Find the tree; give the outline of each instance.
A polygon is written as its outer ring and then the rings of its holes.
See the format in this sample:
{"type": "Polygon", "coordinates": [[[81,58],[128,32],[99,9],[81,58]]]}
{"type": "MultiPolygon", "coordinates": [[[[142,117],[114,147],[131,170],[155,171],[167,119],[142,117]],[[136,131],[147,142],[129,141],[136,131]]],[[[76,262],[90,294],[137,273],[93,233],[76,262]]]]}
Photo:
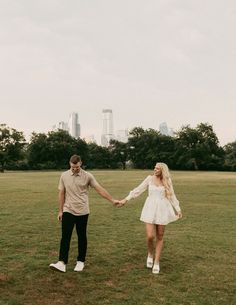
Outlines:
{"type": "Polygon", "coordinates": [[[129,154],[130,158],[136,168],[144,169],[147,168],[153,168],[156,162],[166,162],[171,168],[173,161],[174,139],[171,137],[162,135],[157,131],[153,129],[144,130],[144,129],[139,127],[133,129],[130,133],[129,142],[128,140],[129,154]]]}
{"type": "Polygon", "coordinates": [[[27,153],[28,161],[30,168],[35,169],[40,169],[46,162],[49,158],[49,153],[47,143],[47,135],[43,133],[37,133],[33,132],[31,136],[30,142],[27,149],[27,153]]]}
{"type": "Polygon", "coordinates": [[[219,145],[219,141],[214,131],[212,126],[207,123],[200,123],[195,129],[190,127],[189,125],[183,127],[177,134],[175,142],[175,151],[174,158],[176,161],[176,168],[182,169],[197,170],[217,170],[222,169],[223,159],[224,153],[222,149],[219,145]]]}
{"type": "Polygon", "coordinates": [[[6,124],[0,124],[0,162],[1,166],[0,171],[4,173],[5,166],[9,163],[15,161],[21,160],[24,156],[24,154],[23,149],[26,143],[25,136],[24,138],[23,132],[20,132],[13,128],[8,127],[6,124]]]}
{"type": "Polygon", "coordinates": [[[58,168],[63,168],[68,167],[69,161],[70,156],[74,154],[79,154],[84,164],[87,162],[88,149],[87,144],[85,141],[79,138],[77,139],[71,136],[70,136],[68,132],[63,130],[60,130],[55,132],[53,131],[49,132],[48,135],[47,141],[50,151],[50,160],[55,163],[57,169],[58,168]]]}
{"type": "Polygon", "coordinates": [[[225,157],[225,161],[224,165],[227,170],[236,171],[236,141],[229,143],[228,144],[224,146],[225,157]]]}
{"type": "Polygon", "coordinates": [[[115,168],[115,165],[113,161],[112,162],[112,157],[111,153],[107,147],[103,147],[98,145],[95,143],[92,143],[88,144],[88,156],[87,167],[91,169],[106,169],[115,168]]]}
{"type": "Polygon", "coordinates": [[[146,130],[140,127],[137,127],[130,131],[130,136],[128,141],[129,153],[130,158],[133,163],[135,168],[145,169],[150,167],[150,160],[152,159],[153,153],[153,147],[154,149],[153,143],[156,132],[156,131],[152,129],[146,130]]]}
{"type": "Polygon", "coordinates": [[[76,139],[70,136],[68,132],[63,130],[59,130],[57,131],[51,131],[47,134],[39,133],[33,133],[28,148],[28,158],[30,167],[36,169],[60,169],[67,168],[70,156],[74,154],[77,154],[81,156],[82,160],[86,163],[87,159],[88,150],[86,142],[80,139],[76,139]]]}
{"type": "Polygon", "coordinates": [[[112,158],[116,164],[117,167],[120,167],[120,164],[123,170],[127,169],[126,168],[126,163],[128,160],[128,150],[127,143],[124,143],[113,139],[113,140],[110,141],[110,144],[109,149],[112,155],[112,158]]]}

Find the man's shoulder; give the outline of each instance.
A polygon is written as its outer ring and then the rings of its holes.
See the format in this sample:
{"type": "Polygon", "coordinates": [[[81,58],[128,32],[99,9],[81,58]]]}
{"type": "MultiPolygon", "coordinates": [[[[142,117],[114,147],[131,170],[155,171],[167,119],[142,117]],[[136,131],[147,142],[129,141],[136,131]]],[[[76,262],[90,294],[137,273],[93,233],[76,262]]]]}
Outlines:
{"type": "Polygon", "coordinates": [[[93,174],[87,171],[83,170],[82,171],[82,172],[84,176],[85,178],[86,176],[86,180],[87,178],[89,182],[93,184],[94,185],[99,183],[97,181],[93,174]]]}
{"type": "Polygon", "coordinates": [[[90,178],[91,177],[93,177],[93,175],[89,172],[81,168],[81,171],[82,175],[86,176],[90,178]]]}
{"type": "Polygon", "coordinates": [[[69,170],[71,169],[67,170],[61,173],[61,177],[65,177],[71,175],[71,170],[69,170]]]}

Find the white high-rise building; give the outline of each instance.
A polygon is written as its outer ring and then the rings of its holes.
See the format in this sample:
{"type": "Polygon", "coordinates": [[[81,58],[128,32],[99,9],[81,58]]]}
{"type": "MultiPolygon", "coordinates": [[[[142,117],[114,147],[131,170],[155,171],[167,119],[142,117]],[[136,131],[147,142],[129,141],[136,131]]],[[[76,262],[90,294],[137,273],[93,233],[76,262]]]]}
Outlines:
{"type": "Polygon", "coordinates": [[[118,130],[116,135],[116,139],[117,141],[127,143],[128,141],[128,136],[129,134],[128,129],[123,129],[125,130],[118,130]]]}
{"type": "Polygon", "coordinates": [[[109,143],[111,139],[114,139],[113,126],[113,117],[112,110],[110,109],[103,109],[102,114],[103,115],[102,120],[103,123],[101,141],[101,145],[107,147],[109,146],[109,143]]]}
{"type": "Polygon", "coordinates": [[[61,130],[69,131],[68,130],[68,124],[66,122],[62,121],[60,121],[60,122],[55,125],[54,125],[52,129],[54,130],[52,131],[56,131],[60,129],[61,130]]]}
{"type": "Polygon", "coordinates": [[[174,137],[174,132],[173,128],[170,128],[169,131],[169,136],[174,137]]]}
{"type": "Polygon", "coordinates": [[[72,112],[74,113],[71,113],[69,118],[68,125],[68,130],[70,135],[75,138],[79,138],[80,136],[80,125],[78,121],[78,113],[72,112]]]}
{"type": "Polygon", "coordinates": [[[169,132],[168,127],[166,122],[164,122],[159,125],[159,130],[162,135],[164,135],[168,136],[169,134],[169,132]]]}
{"type": "Polygon", "coordinates": [[[173,128],[168,128],[167,124],[168,123],[164,122],[160,124],[159,127],[159,132],[163,135],[169,136],[173,137],[174,136],[174,132],[173,128]]]}

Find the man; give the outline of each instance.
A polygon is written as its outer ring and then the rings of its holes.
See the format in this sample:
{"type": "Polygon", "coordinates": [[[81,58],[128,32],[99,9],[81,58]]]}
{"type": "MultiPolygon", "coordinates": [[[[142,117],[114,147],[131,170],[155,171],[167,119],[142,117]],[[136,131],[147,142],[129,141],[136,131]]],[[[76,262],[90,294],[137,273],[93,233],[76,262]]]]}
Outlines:
{"type": "Polygon", "coordinates": [[[81,168],[81,158],[77,154],[70,157],[70,169],[61,174],[58,188],[59,190],[59,207],[58,220],[62,222],[62,235],[60,244],[59,259],[57,263],[50,264],[50,268],[61,272],[66,272],[66,265],[68,262],[68,257],[70,245],[70,242],[74,226],[75,224],[78,238],[78,253],[77,262],[74,271],[83,271],[87,247],[87,237],[86,233],[87,229],[87,224],[89,213],[89,206],[88,193],[89,187],[92,187],[103,197],[114,204],[118,204],[118,200],[114,200],[112,196],[98,183],[92,174],[87,172],[81,168]]]}

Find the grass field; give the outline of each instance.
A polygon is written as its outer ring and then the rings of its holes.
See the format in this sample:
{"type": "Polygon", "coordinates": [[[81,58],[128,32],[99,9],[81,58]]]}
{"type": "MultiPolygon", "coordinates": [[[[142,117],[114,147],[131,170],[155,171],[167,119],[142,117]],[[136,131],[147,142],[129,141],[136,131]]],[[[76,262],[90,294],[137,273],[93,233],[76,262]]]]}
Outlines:
{"type": "MultiPolygon", "coordinates": [[[[60,172],[6,172],[0,176],[0,305],[153,305],[160,304],[171,305],[235,305],[235,273],[236,259],[235,254],[236,174],[220,172],[173,172],[172,176],[176,194],[182,206],[183,219],[166,226],[165,241],[161,263],[161,274],[153,275],[150,270],[145,268],[146,250],[144,224],[138,221],[146,193],[128,203],[125,207],[117,209],[91,189],[90,196],[90,214],[88,228],[88,249],[86,267],[83,272],[77,273],[73,271],[77,254],[77,244],[75,231],[71,243],[70,258],[66,274],[54,272],[48,268],[49,263],[57,261],[60,236],[60,225],[57,221],[57,186],[60,172]]],[[[93,173],[97,179],[114,197],[123,198],[131,189],[139,184],[151,171],[94,171],[93,173]]]]}

